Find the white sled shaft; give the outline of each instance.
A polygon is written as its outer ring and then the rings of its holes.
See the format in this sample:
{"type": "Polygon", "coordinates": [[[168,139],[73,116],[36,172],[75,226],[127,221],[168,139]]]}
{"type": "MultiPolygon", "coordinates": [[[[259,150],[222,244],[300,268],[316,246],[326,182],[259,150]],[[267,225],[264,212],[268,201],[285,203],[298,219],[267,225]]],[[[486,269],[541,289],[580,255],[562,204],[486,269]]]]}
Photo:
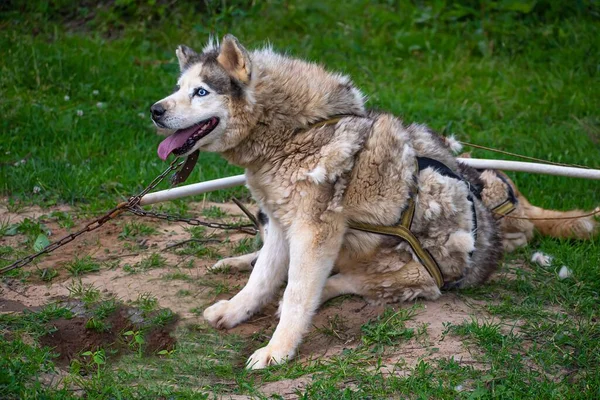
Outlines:
{"type": "Polygon", "coordinates": [[[562,176],[574,178],[583,178],[587,179],[600,180],[600,170],[552,165],[546,164],[515,161],[495,160],[468,158],[458,158],[459,161],[472,167],[478,169],[494,169],[506,171],[513,171],[562,176]]]}
{"type": "Polygon", "coordinates": [[[244,185],[246,181],[244,174],[197,183],[151,193],[150,193],[142,197],[140,204],[143,205],[148,205],[177,199],[190,196],[197,195],[213,191],[244,185]]]}
{"type": "MultiPolygon", "coordinates": [[[[495,169],[507,171],[513,171],[535,173],[589,179],[600,180],[600,170],[559,166],[544,164],[525,162],[498,160],[467,158],[458,158],[459,161],[474,168],[481,169],[495,169]]],[[[148,205],[157,203],[229,188],[244,185],[246,181],[244,175],[238,175],[219,179],[192,184],[147,194],[141,200],[141,205],[148,205]]]]}

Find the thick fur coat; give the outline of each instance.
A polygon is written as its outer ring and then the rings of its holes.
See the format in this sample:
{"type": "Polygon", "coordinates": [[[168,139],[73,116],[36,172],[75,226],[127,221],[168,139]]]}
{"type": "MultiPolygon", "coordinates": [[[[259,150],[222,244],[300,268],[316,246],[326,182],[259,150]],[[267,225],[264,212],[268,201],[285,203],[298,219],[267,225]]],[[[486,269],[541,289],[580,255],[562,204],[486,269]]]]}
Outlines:
{"type": "Polygon", "coordinates": [[[280,321],[268,345],[256,351],[248,360],[248,368],[261,368],[293,357],[302,338],[311,325],[312,316],[323,301],[343,293],[355,293],[380,301],[410,300],[419,297],[436,299],[441,293],[434,280],[405,243],[379,235],[348,229],[348,223],[359,222],[388,226],[396,225],[411,196],[415,196],[416,208],[412,230],[423,246],[437,261],[445,280],[463,286],[484,282],[498,265],[503,247],[498,226],[484,200],[469,199],[469,183],[444,175],[430,167],[417,174],[415,168],[417,157],[427,157],[440,161],[456,173],[460,172],[449,143],[422,125],[408,124],[390,114],[369,112],[365,108],[363,95],[346,76],[326,71],[321,66],[278,54],[268,48],[249,52],[233,37],[228,35],[221,44],[212,43],[199,54],[184,46],[176,50],[182,72],[176,92],[155,104],[152,109],[154,121],[159,127],[175,131],[158,149],[164,159],[170,152],[185,156],[197,150],[218,152],[230,162],[245,168],[248,188],[268,220],[266,237],[246,286],[230,300],[222,300],[205,310],[204,318],[215,327],[230,328],[246,320],[277,295],[281,286],[287,282],[280,308],[280,321]],[[336,116],[343,116],[336,124],[318,123],[336,116]],[[416,178],[418,196],[411,191],[416,178]]]}

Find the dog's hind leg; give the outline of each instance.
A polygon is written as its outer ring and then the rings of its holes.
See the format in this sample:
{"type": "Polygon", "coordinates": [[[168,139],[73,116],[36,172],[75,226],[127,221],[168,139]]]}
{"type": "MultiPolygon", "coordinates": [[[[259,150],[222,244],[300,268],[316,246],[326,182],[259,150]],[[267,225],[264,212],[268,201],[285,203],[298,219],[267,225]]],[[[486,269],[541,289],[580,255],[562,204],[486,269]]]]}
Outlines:
{"type": "Polygon", "coordinates": [[[236,257],[227,258],[220,260],[212,266],[207,269],[211,272],[216,272],[230,268],[235,271],[248,271],[252,270],[257,260],[259,251],[247,254],[236,257]]]}
{"type": "Polygon", "coordinates": [[[402,255],[395,251],[380,251],[368,260],[336,266],[340,272],[330,277],[326,283],[321,298],[321,304],[337,296],[348,294],[359,295],[371,302],[379,304],[413,300],[417,297],[431,299],[436,299],[441,294],[433,279],[422,264],[414,260],[405,261],[406,254],[402,255]]]}
{"type": "MultiPolygon", "coordinates": [[[[589,239],[598,231],[598,224],[593,216],[583,216],[590,213],[580,210],[560,211],[544,209],[530,204],[526,198],[520,193],[518,199],[523,205],[525,216],[530,218],[535,227],[541,234],[558,238],[589,239]],[[539,219],[541,218],[550,218],[548,219],[539,219]]],[[[598,207],[595,211],[599,211],[598,207]]]]}
{"type": "Polygon", "coordinates": [[[274,219],[269,220],[269,233],[266,237],[264,245],[260,251],[256,264],[245,287],[230,300],[221,300],[204,311],[204,318],[213,326],[219,328],[230,328],[246,320],[259,310],[265,303],[269,302],[285,280],[289,254],[286,237],[282,229],[274,219]]]}
{"type": "Polygon", "coordinates": [[[518,202],[516,210],[501,220],[501,228],[505,250],[510,251],[517,247],[525,245],[533,236],[533,231],[537,230],[543,235],[559,238],[590,239],[598,230],[598,224],[593,216],[583,216],[589,212],[578,210],[563,211],[549,210],[532,205],[524,195],[520,192],[512,180],[499,170],[492,174],[485,172],[481,175],[486,183],[484,192],[493,190],[495,186],[503,186],[509,183],[517,198],[518,202]],[[504,181],[493,178],[499,174],[504,177],[504,181]]]}
{"type": "Polygon", "coordinates": [[[360,275],[339,273],[333,275],[327,279],[326,283],[321,296],[321,304],[322,304],[333,298],[343,295],[349,294],[356,295],[363,295],[363,289],[360,275]]]}
{"type": "Polygon", "coordinates": [[[515,210],[509,214],[501,218],[499,222],[504,250],[510,252],[517,248],[525,246],[533,237],[536,230],[543,235],[559,238],[590,239],[598,230],[598,224],[593,216],[584,216],[587,212],[579,210],[563,211],[548,210],[532,205],[524,195],[520,193],[516,186],[508,176],[501,171],[486,170],[481,173],[480,178],[484,184],[482,196],[485,205],[491,209],[505,200],[510,190],[515,194],[517,202],[515,210]]]}

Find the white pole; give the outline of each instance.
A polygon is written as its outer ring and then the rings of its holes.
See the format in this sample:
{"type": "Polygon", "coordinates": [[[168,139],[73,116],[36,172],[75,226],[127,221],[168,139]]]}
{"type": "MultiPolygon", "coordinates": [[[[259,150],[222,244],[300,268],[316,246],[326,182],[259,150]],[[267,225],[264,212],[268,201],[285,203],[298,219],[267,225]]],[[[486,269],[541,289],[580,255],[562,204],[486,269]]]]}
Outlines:
{"type": "Polygon", "coordinates": [[[526,162],[514,161],[481,159],[469,158],[458,158],[459,161],[474,168],[481,169],[494,169],[508,171],[526,172],[551,175],[598,180],[600,180],[600,170],[571,167],[560,166],[545,164],[526,162]]]}
{"type": "Polygon", "coordinates": [[[183,186],[151,193],[143,196],[140,202],[141,205],[148,205],[157,203],[205,193],[237,186],[245,185],[245,175],[238,175],[229,177],[202,182],[183,186]]]}
{"type": "MultiPolygon", "coordinates": [[[[600,170],[558,166],[553,165],[525,162],[511,161],[468,158],[458,158],[459,161],[474,168],[481,169],[497,169],[507,171],[511,171],[526,172],[580,178],[600,180],[600,170]]],[[[246,184],[244,175],[235,176],[192,184],[147,194],[141,200],[140,205],[148,205],[195,195],[242,185],[246,184]]]]}

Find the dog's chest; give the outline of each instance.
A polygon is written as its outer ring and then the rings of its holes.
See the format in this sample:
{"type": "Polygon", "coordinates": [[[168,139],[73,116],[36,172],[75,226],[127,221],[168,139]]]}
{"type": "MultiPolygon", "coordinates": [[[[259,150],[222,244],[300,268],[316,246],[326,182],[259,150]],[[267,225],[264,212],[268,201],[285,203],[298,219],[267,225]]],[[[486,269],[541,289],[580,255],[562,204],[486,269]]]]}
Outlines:
{"type": "Polygon", "coordinates": [[[292,184],[274,174],[269,174],[246,171],[247,185],[253,197],[263,211],[267,213],[270,218],[277,217],[281,213],[281,209],[286,209],[293,196],[294,188],[292,184]]]}

